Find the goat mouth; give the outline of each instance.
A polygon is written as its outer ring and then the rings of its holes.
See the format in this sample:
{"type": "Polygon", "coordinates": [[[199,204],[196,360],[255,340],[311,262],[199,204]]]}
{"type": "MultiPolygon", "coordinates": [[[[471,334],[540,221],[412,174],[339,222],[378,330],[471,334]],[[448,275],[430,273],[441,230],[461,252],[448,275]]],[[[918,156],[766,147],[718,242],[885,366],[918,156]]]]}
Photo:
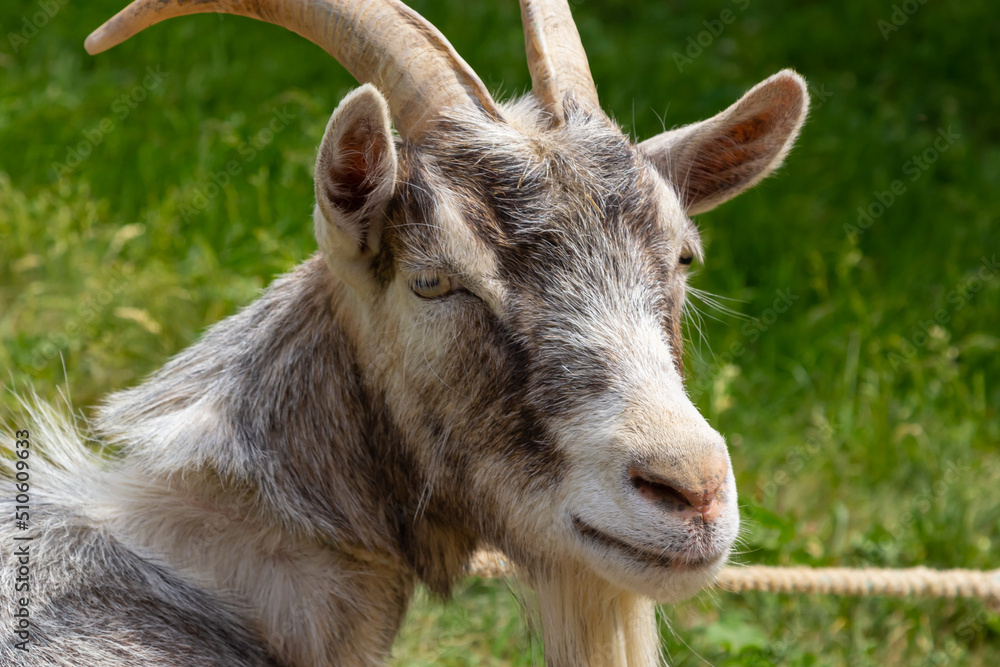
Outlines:
{"type": "Polygon", "coordinates": [[[695,558],[676,553],[668,553],[659,548],[651,546],[640,546],[629,543],[605,533],[589,525],[577,517],[573,517],[573,524],[576,529],[585,539],[626,554],[632,559],[648,565],[663,568],[670,568],[676,570],[693,570],[701,568],[715,562],[719,557],[711,557],[695,558]]]}

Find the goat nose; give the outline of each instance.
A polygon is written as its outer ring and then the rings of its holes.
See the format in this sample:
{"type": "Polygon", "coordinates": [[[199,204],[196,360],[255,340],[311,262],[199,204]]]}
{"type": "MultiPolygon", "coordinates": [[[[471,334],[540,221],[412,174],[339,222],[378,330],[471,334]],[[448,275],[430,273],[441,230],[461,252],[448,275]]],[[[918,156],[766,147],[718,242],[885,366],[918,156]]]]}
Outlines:
{"type": "Polygon", "coordinates": [[[641,497],[648,501],[667,506],[679,513],[696,511],[706,524],[718,519],[724,506],[719,496],[728,472],[728,460],[723,454],[710,456],[693,470],[685,471],[677,470],[677,466],[663,466],[664,470],[657,470],[661,466],[649,465],[632,465],[629,469],[629,479],[633,486],[641,497]]]}

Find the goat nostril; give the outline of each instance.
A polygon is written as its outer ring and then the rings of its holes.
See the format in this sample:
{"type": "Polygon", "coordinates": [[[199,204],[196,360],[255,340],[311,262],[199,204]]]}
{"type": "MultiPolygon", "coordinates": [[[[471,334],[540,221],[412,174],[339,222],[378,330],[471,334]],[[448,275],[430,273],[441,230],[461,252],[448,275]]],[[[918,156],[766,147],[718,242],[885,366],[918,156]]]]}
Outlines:
{"type": "Polygon", "coordinates": [[[703,488],[695,489],[688,489],[669,482],[633,466],[629,470],[629,477],[632,484],[640,496],[649,501],[657,503],[664,502],[670,502],[676,511],[691,509],[697,510],[705,522],[712,521],[720,515],[721,507],[716,497],[722,485],[707,485],[703,488]]]}
{"type": "Polygon", "coordinates": [[[690,503],[686,496],[680,491],[670,485],[652,480],[641,474],[632,473],[631,478],[631,482],[638,492],[640,496],[653,502],[669,501],[677,505],[679,509],[688,506],[690,503]]]}

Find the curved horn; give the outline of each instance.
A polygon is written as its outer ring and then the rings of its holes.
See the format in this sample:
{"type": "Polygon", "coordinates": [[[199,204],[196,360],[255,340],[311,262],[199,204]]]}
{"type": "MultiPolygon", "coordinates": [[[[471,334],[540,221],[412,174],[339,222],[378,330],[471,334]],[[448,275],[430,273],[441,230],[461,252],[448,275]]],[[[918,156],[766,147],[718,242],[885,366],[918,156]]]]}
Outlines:
{"type": "Polygon", "coordinates": [[[454,106],[476,107],[497,118],[501,115],[484,84],[439,31],[417,13],[397,0],[136,0],[87,37],[85,47],[90,54],[100,53],[124,41],[147,27],[176,16],[212,12],[240,15],[279,25],[297,33],[321,47],[337,60],[361,83],[371,82],[386,97],[397,129],[403,137],[418,140],[441,110],[454,106]]]}
{"type": "Polygon", "coordinates": [[[547,110],[551,111],[558,123],[564,118],[563,102],[567,93],[572,92],[578,102],[596,109],[600,108],[597,92],[590,70],[586,54],[566,0],[520,0],[528,64],[531,76],[533,92],[547,110]]]}

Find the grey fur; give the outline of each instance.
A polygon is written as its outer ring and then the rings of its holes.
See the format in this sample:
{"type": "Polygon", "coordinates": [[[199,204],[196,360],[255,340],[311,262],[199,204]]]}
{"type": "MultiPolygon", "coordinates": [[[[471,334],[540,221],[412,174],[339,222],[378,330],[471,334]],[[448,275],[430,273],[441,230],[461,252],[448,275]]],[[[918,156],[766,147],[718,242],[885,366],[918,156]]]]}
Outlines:
{"type": "MultiPolygon", "coordinates": [[[[3,665],[383,665],[418,580],[445,596],[476,547],[504,549],[538,592],[550,666],[648,666],[659,661],[652,601],[684,598],[708,582],[725,560],[738,527],[735,488],[723,440],[698,414],[682,390],[680,360],[685,257],[700,256],[698,234],[683,207],[706,210],[775,169],[797,133],[807,106],[802,78],[785,71],[752,90],[745,105],[637,148],[604,114],[563,99],[559,123],[531,97],[502,107],[502,120],[466,110],[443,115],[420,144],[391,139],[386,102],[368,85],[349,95],[330,121],[317,165],[317,255],[274,283],[258,301],[213,328],[141,385],[112,396],[101,408],[92,433],[82,433],[46,406],[33,406],[32,453],[32,644],[26,654],[3,626],[0,660],[3,665]],[[457,288],[429,298],[418,296],[429,275],[457,288]],[[88,437],[121,448],[113,455],[93,456],[84,442],[88,437]],[[698,174],[692,190],[679,170],[698,174]]],[[[17,604],[12,577],[16,530],[0,522],[0,607],[8,620],[17,604]]],[[[14,490],[10,479],[0,481],[3,516],[10,516],[14,490]]]]}

